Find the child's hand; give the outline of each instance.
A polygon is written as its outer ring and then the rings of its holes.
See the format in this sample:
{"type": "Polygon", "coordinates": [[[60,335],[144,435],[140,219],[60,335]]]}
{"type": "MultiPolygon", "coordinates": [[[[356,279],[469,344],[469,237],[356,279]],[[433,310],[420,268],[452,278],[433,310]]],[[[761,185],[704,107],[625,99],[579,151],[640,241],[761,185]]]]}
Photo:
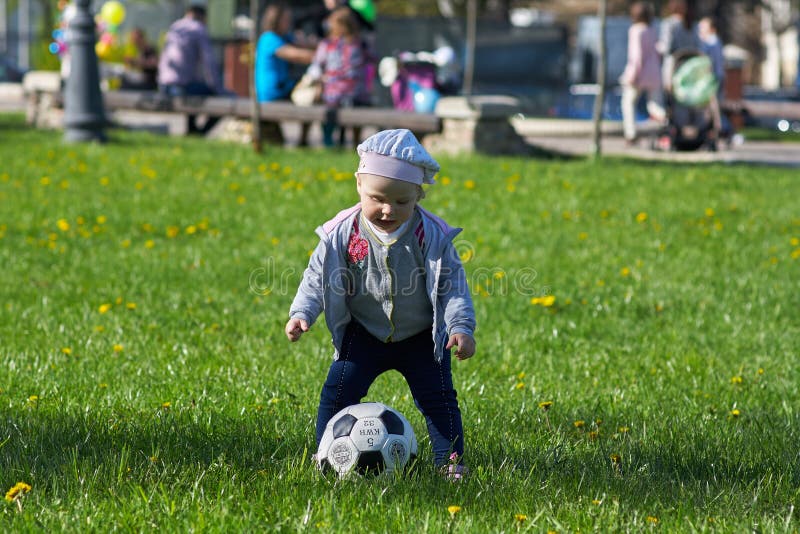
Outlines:
{"type": "Polygon", "coordinates": [[[475,352],[475,341],[473,337],[467,334],[459,333],[450,335],[448,343],[445,348],[448,349],[455,346],[455,350],[453,353],[458,360],[464,360],[473,356],[475,352]]]}
{"type": "Polygon", "coordinates": [[[287,323],[285,327],[285,332],[287,336],[290,341],[294,342],[300,339],[301,335],[305,332],[309,330],[308,324],[305,320],[297,318],[291,318],[287,323]]]}

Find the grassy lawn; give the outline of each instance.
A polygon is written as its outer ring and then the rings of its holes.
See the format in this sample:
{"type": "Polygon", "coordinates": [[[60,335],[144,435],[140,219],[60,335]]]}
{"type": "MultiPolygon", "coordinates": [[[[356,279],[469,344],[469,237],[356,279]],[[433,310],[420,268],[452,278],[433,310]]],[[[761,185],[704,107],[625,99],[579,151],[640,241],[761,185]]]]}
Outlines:
{"type": "Polygon", "coordinates": [[[452,366],[464,418],[471,478],[465,484],[451,484],[434,473],[425,426],[399,374],[382,375],[367,398],[392,405],[408,416],[420,441],[420,465],[406,478],[337,480],[319,475],[311,466],[316,405],[332,351],[322,319],[298,344],[289,344],[282,331],[296,286],[317,238],[312,229],[355,201],[355,153],[272,149],[259,157],[243,146],[115,132],[108,146],[64,145],[60,133],[25,130],[18,118],[0,115],[0,492],[24,481],[33,489],[17,502],[0,501],[0,527],[5,531],[294,531],[351,532],[798,531],[800,500],[800,400],[796,394],[800,376],[800,183],[796,170],[738,166],[686,166],[611,160],[600,163],[481,157],[440,158],[444,170],[422,204],[465,230],[458,239],[476,304],[478,354],[452,366]]]}

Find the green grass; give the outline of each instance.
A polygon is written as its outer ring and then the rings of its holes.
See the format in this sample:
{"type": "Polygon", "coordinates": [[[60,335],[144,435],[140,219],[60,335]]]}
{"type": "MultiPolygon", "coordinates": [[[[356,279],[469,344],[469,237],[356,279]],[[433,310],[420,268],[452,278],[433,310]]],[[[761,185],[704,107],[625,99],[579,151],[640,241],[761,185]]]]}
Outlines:
{"type": "Polygon", "coordinates": [[[5,531],[135,531],[508,532],[517,531],[797,531],[800,490],[798,368],[800,289],[800,182],[794,170],[738,166],[683,166],[608,159],[600,163],[481,157],[439,158],[444,170],[422,204],[466,231],[458,238],[476,304],[478,354],[453,368],[464,419],[471,478],[466,484],[450,484],[435,474],[423,421],[398,374],[386,374],[373,385],[368,398],[393,405],[409,418],[421,442],[421,464],[407,478],[337,480],[319,475],[310,465],[317,398],[332,352],[323,321],[297,344],[289,344],[282,332],[289,304],[316,238],[313,228],[356,200],[353,153],[272,149],[258,157],[243,146],[115,132],[108,146],[64,145],[60,133],[27,130],[16,117],[0,116],[0,491],[24,481],[33,487],[19,504],[0,501],[0,527],[5,531]],[[551,308],[530,303],[544,294],[556,297],[551,308]]]}

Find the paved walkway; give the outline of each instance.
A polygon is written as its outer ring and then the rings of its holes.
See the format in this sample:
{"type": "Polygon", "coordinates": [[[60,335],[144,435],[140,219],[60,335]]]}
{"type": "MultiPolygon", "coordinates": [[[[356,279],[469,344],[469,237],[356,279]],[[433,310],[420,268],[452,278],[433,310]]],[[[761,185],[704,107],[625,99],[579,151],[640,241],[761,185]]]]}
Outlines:
{"type": "MultiPolygon", "coordinates": [[[[605,122],[601,148],[603,154],[649,160],[694,163],[741,163],[795,167],[800,168],[800,143],[785,143],[762,141],[749,141],[745,138],[741,143],[729,146],[721,142],[718,152],[710,152],[704,149],[693,151],[674,152],[651,150],[648,135],[654,131],[655,125],[646,123],[639,131],[644,137],[635,147],[630,147],[625,144],[621,134],[621,124],[613,122],[605,122]]],[[[591,124],[586,121],[561,121],[557,119],[516,118],[512,120],[519,134],[531,145],[558,153],[581,156],[590,155],[592,151],[591,134],[591,124]]]]}

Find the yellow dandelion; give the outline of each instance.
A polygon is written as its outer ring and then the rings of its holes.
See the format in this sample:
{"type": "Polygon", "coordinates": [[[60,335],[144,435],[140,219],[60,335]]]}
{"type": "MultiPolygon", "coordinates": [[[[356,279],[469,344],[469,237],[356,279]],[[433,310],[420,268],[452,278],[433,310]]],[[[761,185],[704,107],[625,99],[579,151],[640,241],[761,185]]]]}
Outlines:
{"type": "Polygon", "coordinates": [[[506,275],[505,276],[505,272],[501,271],[497,271],[493,273],[493,278],[497,280],[503,279],[506,275]]]}
{"type": "Polygon", "coordinates": [[[34,403],[38,402],[39,398],[39,396],[37,395],[30,395],[27,400],[28,400],[29,403],[34,403]]]}
{"type": "Polygon", "coordinates": [[[107,217],[104,215],[98,215],[96,218],[96,222],[101,225],[106,223],[107,221],[107,217]]]}
{"type": "Polygon", "coordinates": [[[553,403],[553,401],[543,401],[538,404],[539,408],[545,411],[547,411],[552,407],[553,403]]]}
{"type": "Polygon", "coordinates": [[[578,239],[582,241],[587,240],[588,238],[588,233],[586,232],[580,232],[578,235],[578,239]]]}
{"type": "Polygon", "coordinates": [[[137,307],[136,303],[132,302],[127,302],[126,304],[126,308],[129,310],[135,310],[137,307]]]}
{"type": "Polygon", "coordinates": [[[530,303],[533,305],[539,305],[545,307],[552,307],[556,301],[556,297],[553,295],[547,295],[540,297],[535,297],[531,298],[530,303]]]}
{"type": "Polygon", "coordinates": [[[100,314],[104,314],[108,312],[111,308],[113,306],[109,303],[103,303],[98,307],[98,311],[100,314]]]}
{"type": "Polygon", "coordinates": [[[515,384],[515,389],[519,390],[524,388],[525,386],[524,382],[519,382],[515,384]]]}
{"type": "Polygon", "coordinates": [[[123,298],[120,296],[119,296],[115,299],[115,303],[118,305],[121,305],[123,301],[123,298]]]}
{"type": "Polygon", "coordinates": [[[741,411],[738,409],[734,409],[730,411],[730,415],[734,418],[738,418],[741,414],[741,411]]]}
{"type": "Polygon", "coordinates": [[[759,375],[763,375],[764,374],[764,370],[763,368],[759,368],[757,371],[757,372],[759,375]]]}
{"type": "Polygon", "coordinates": [[[617,431],[623,434],[628,433],[630,429],[626,426],[620,426],[617,431]]]}
{"type": "Polygon", "coordinates": [[[106,176],[104,176],[99,179],[100,186],[108,186],[110,182],[109,178],[106,176]]]}
{"type": "Polygon", "coordinates": [[[452,181],[450,177],[446,176],[445,176],[441,178],[441,184],[443,185],[447,185],[451,184],[452,181]]]}
{"type": "Polygon", "coordinates": [[[5,495],[5,500],[9,502],[13,502],[25,494],[31,491],[32,487],[28,484],[24,482],[19,482],[9,489],[5,495]]]}
{"type": "Polygon", "coordinates": [[[186,234],[191,235],[195,234],[197,231],[197,227],[194,225],[190,225],[186,227],[185,232],[186,234]]]}
{"type": "Polygon", "coordinates": [[[94,331],[100,333],[98,332],[102,332],[105,330],[105,326],[101,325],[97,325],[94,327],[94,331]]]}
{"type": "Polygon", "coordinates": [[[793,236],[790,240],[790,245],[795,247],[800,246],[800,238],[794,237],[793,236]]]}
{"type": "Polygon", "coordinates": [[[709,207],[705,209],[705,213],[706,217],[712,217],[715,215],[715,211],[713,208],[709,207]]]}
{"type": "Polygon", "coordinates": [[[123,345],[119,344],[114,344],[113,347],[113,351],[116,353],[122,352],[124,349],[123,345]]]}
{"type": "Polygon", "coordinates": [[[631,270],[627,267],[623,267],[620,272],[620,275],[623,277],[627,277],[631,274],[631,270]]]}
{"type": "Polygon", "coordinates": [[[447,507],[447,509],[451,517],[453,517],[461,511],[461,507],[457,505],[451,505],[447,507]]]}
{"type": "Polygon", "coordinates": [[[796,248],[798,249],[793,250],[790,255],[792,259],[796,259],[800,258],[800,248],[796,248]]]}
{"type": "Polygon", "coordinates": [[[636,216],[636,222],[641,223],[642,223],[646,222],[648,218],[648,214],[645,212],[639,212],[636,216]]]}
{"type": "Polygon", "coordinates": [[[155,244],[156,243],[152,240],[147,240],[144,245],[146,247],[144,248],[150,249],[154,248],[155,244]]]}
{"type": "Polygon", "coordinates": [[[597,499],[593,499],[592,502],[592,504],[598,506],[602,504],[602,501],[597,499]]]}
{"type": "Polygon", "coordinates": [[[573,422],[574,427],[577,428],[583,428],[585,425],[585,421],[583,420],[577,420],[573,422]]]}
{"type": "Polygon", "coordinates": [[[129,248],[131,244],[131,240],[129,239],[125,239],[121,241],[120,244],[122,247],[123,248],[129,248]]]}
{"type": "Polygon", "coordinates": [[[616,465],[618,465],[621,461],[621,456],[618,454],[615,453],[610,455],[611,462],[616,465]]]}
{"type": "Polygon", "coordinates": [[[169,238],[174,238],[178,236],[180,232],[180,228],[176,226],[168,226],[166,230],[166,236],[169,238]]]}
{"type": "Polygon", "coordinates": [[[731,379],[731,383],[734,384],[742,384],[743,380],[744,379],[740,376],[733,376],[731,379]]]}
{"type": "Polygon", "coordinates": [[[167,401],[162,403],[161,408],[164,410],[168,410],[171,406],[171,402],[167,401]]]}
{"type": "Polygon", "coordinates": [[[524,371],[522,371],[517,374],[517,378],[520,380],[522,380],[525,378],[526,374],[524,371]]]}
{"type": "Polygon", "coordinates": [[[40,184],[44,186],[46,186],[50,184],[51,182],[51,180],[49,176],[43,176],[40,180],[40,184]]]}
{"type": "Polygon", "coordinates": [[[590,440],[594,440],[598,439],[599,435],[599,432],[597,431],[590,431],[588,434],[588,436],[590,440]]]}
{"type": "Polygon", "coordinates": [[[72,349],[68,347],[65,347],[61,349],[61,352],[66,355],[71,355],[72,351],[72,349]]]}
{"type": "Polygon", "coordinates": [[[652,524],[657,524],[659,523],[659,519],[657,517],[653,516],[647,516],[646,519],[646,521],[652,524]]]}
{"type": "Polygon", "coordinates": [[[516,514],[515,513],[514,518],[518,523],[522,523],[526,521],[528,519],[527,515],[523,514],[516,514]]]}
{"type": "Polygon", "coordinates": [[[70,230],[70,225],[68,221],[62,218],[57,221],[57,226],[62,232],[66,232],[70,230]]]}
{"type": "Polygon", "coordinates": [[[98,384],[98,388],[103,389],[104,389],[108,388],[108,384],[104,382],[102,382],[98,384]]]}
{"type": "Polygon", "coordinates": [[[466,180],[464,184],[464,186],[465,188],[470,190],[474,189],[476,185],[474,180],[466,180]]]}

